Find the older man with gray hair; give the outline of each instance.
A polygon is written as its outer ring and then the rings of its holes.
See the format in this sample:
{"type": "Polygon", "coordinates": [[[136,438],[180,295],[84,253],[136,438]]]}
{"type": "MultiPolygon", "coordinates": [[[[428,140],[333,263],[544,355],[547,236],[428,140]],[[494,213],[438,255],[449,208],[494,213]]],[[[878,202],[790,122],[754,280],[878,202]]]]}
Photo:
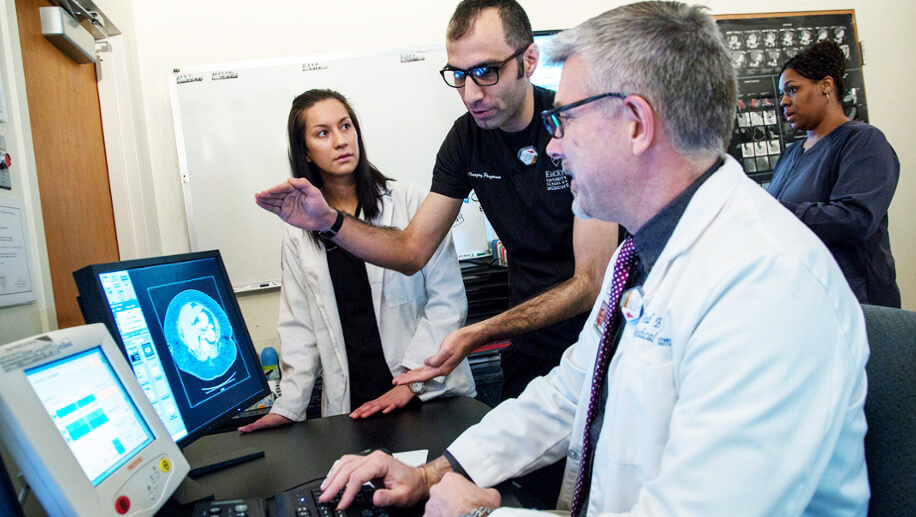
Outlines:
{"type": "Polygon", "coordinates": [[[367,457],[345,456],[324,481],[326,498],[347,487],[340,505],[346,506],[362,481],[383,476],[386,487],[375,492],[375,504],[413,504],[428,495],[427,514],[448,516],[529,513],[500,506],[499,492],[486,488],[566,456],[566,471],[557,507],[576,515],[768,516],[777,515],[866,515],[869,492],[864,457],[867,342],[862,312],[834,260],[819,239],[748,178],[724,151],[735,118],[736,78],[715,22],[700,8],[672,2],[644,2],[616,8],[556,37],[551,57],[565,63],[554,109],[541,114],[553,138],[547,150],[571,170],[576,215],[618,222],[630,233],[608,266],[602,292],[577,343],[566,350],[560,365],[545,377],[535,379],[518,398],[504,402],[458,438],[441,458],[413,470],[378,452],[367,457]]]}

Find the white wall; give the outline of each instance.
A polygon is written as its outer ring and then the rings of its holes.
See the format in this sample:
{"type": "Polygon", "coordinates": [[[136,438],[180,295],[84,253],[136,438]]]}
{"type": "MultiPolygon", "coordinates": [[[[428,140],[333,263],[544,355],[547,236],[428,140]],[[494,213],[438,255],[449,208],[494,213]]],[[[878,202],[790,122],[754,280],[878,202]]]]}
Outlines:
{"type": "Polygon", "coordinates": [[[24,203],[29,255],[37,301],[12,307],[0,308],[0,344],[30,336],[57,327],[39,196],[25,83],[15,4],[15,0],[0,0],[0,74],[9,118],[8,122],[0,122],[0,133],[4,138],[13,163],[10,169],[12,190],[0,189],[0,199],[14,199],[24,203]]]}
{"type": "MultiPolygon", "coordinates": [[[[95,0],[97,4],[126,35],[134,97],[138,153],[153,187],[147,198],[153,201],[147,209],[148,227],[158,230],[152,250],[167,254],[189,251],[167,80],[169,71],[176,67],[396,47],[443,42],[446,23],[457,1],[400,0],[389,2],[366,0],[317,1],[311,0],[276,0],[258,3],[242,0],[167,0],[149,1],[95,0]]],[[[916,310],[916,244],[905,237],[916,234],[916,221],[906,213],[916,202],[916,182],[910,172],[916,168],[916,136],[906,125],[916,118],[916,104],[909,102],[911,85],[916,83],[916,69],[898,58],[916,46],[916,33],[909,26],[916,17],[916,3],[909,0],[827,2],[812,0],[771,0],[766,5],[739,0],[705,0],[713,14],[838,9],[854,9],[867,62],[864,70],[870,121],[885,132],[901,159],[901,180],[890,211],[892,244],[905,307],[916,310]]],[[[522,0],[535,29],[567,28],[623,2],[592,0],[560,3],[554,0],[522,0]]],[[[276,292],[243,296],[240,301],[253,338],[259,346],[277,345],[275,329],[277,298],[276,292]]],[[[15,26],[13,0],[2,0],[5,12],[0,30],[15,26]]],[[[0,322],[14,319],[7,310],[0,310],[0,322]]],[[[411,110],[410,99],[391,99],[411,110]]],[[[33,318],[43,310],[27,310],[33,318]]],[[[0,42],[6,57],[10,46],[0,42]]],[[[396,81],[396,76],[372,79],[396,81]]]]}

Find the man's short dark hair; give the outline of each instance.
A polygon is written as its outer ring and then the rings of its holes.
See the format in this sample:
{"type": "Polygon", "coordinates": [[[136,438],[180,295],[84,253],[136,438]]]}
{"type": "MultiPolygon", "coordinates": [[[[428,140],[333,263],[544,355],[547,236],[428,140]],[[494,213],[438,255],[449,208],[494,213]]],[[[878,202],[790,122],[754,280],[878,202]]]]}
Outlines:
{"type": "Polygon", "coordinates": [[[475,22],[481,11],[490,8],[496,8],[500,16],[503,26],[507,44],[514,49],[519,50],[528,47],[533,41],[531,25],[527,15],[523,8],[515,0],[463,0],[456,8],[449,23],[446,36],[448,40],[457,40],[467,35],[472,29],[475,22]]]}

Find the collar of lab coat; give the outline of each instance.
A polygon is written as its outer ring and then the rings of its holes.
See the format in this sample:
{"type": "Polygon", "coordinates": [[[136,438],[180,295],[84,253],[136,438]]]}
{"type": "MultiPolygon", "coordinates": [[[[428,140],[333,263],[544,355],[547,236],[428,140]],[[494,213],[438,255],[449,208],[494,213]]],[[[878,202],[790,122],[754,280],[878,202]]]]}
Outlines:
{"type": "Polygon", "coordinates": [[[681,255],[689,251],[703,233],[727,204],[728,199],[740,185],[749,180],[738,162],[730,156],[726,155],[723,165],[709,177],[694,195],[651,271],[644,284],[644,294],[650,295],[653,287],[664,275],[669,265],[681,255]]]}

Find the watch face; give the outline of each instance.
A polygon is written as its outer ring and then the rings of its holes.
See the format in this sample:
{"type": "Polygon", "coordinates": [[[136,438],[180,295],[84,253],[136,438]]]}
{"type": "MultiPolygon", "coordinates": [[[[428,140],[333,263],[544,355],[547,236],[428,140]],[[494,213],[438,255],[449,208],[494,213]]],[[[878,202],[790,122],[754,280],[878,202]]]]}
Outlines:
{"type": "Polygon", "coordinates": [[[424,383],[422,382],[414,382],[409,384],[409,388],[411,392],[415,394],[419,394],[423,392],[424,388],[424,383]]]}

